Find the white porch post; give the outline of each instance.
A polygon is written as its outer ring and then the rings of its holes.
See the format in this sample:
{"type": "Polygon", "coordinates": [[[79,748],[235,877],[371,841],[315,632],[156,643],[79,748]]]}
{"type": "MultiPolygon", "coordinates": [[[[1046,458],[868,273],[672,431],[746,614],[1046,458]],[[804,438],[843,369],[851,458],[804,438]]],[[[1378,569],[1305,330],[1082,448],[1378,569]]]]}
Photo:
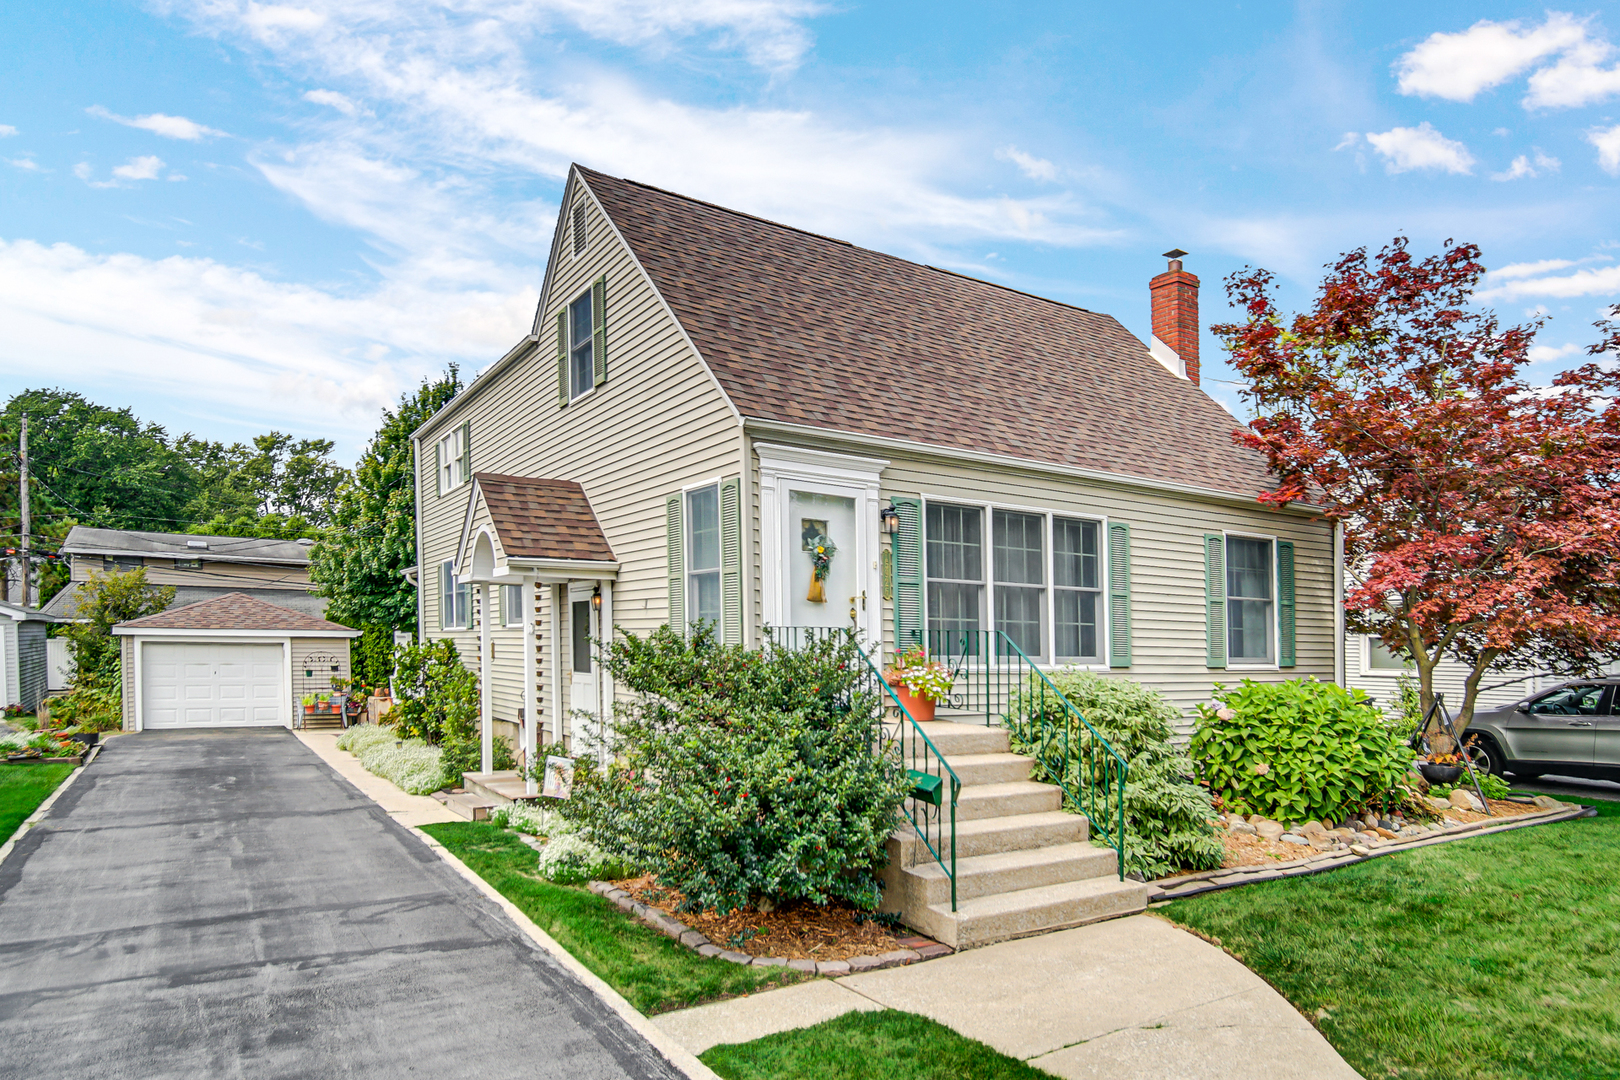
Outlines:
{"type": "Polygon", "coordinates": [[[526,775],[526,794],[533,795],[538,794],[538,786],[533,774],[537,744],[536,731],[539,722],[536,683],[538,676],[536,655],[537,641],[535,621],[536,617],[535,586],[532,578],[525,578],[521,586],[523,611],[523,634],[522,638],[524,695],[523,754],[526,775]]]}
{"type": "Polygon", "coordinates": [[[481,771],[486,774],[493,771],[492,691],[491,674],[490,584],[480,583],[479,589],[480,708],[481,720],[481,771]]]}
{"type": "Polygon", "coordinates": [[[550,698],[553,741],[559,743],[564,742],[563,721],[563,700],[562,673],[560,664],[561,642],[561,603],[558,587],[548,583],[550,636],[550,698]]]}
{"type": "Polygon", "coordinates": [[[599,764],[605,768],[607,754],[606,743],[609,727],[612,722],[613,678],[601,661],[613,639],[613,581],[604,579],[601,583],[602,601],[598,622],[598,636],[603,643],[595,667],[598,672],[598,737],[601,747],[599,764]]]}

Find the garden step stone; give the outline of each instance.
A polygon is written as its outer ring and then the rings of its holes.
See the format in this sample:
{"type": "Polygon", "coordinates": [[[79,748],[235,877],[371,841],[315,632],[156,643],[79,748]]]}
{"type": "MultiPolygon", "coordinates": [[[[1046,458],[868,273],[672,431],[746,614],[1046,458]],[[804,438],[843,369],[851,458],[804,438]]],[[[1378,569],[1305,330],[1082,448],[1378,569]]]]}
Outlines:
{"type": "Polygon", "coordinates": [[[1004,729],[971,723],[958,723],[947,721],[933,721],[917,725],[928,737],[940,754],[948,759],[958,755],[996,754],[1008,753],[1010,749],[1010,737],[1004,729]]]}
{"type": "Polygon", "coordinates": [[[959,902],[956,913],[951,912],[948,904],[929,906],[941,933],[935,934],[943,943],[961,949],[1145,911],[1149,889],[1146,884],[1109,876],[990,895],[959,902]]]}
{"type": "Polygon", "coordinates": [[[957,823],[988,818],[1000,818],[1059,810],[1062,805],[1062,791],[1057,786],[1028,780],[1013,782],[975,785],[961,789],[957,806],[957,823]]]}
{"type": "Polygon", "coordinates": [[[493,801],[477,795],[466,794],[448,796],[444,801],[444,806],[453,813],[468,820],[477,821],[488,819],[490,810],[496,805],[493,801]]]}
{"type": "Polygon", "coordinates": [[[1030,780],[1035,763],[1034,759],[1011,753],[988,753],[982,754],[948,755],[946,760],[964,787],[982,784],[994,784],[1030,780]]]}
{"type": "Polygon", "coordinates": [[[1089,823],[1084,816],[1054,810],[1044,812],[957,822],[956,853],[958,859],[982,855],[1080,842],[1088,839],[1089,823]]]}
{"type": "MultiPolygon", "coordinates": [[[[1010,892],[1103,876],[1117,877],[1118,857],[1115,850],[1081,842],[963,858],[959,857],[956,865],[958,902],[1003,892],[1010,892]]],[[[917,891],[928,905],[950,904],[950,882],[943,868],[931,859],[905,871],[916,881],[917,891]]]]}

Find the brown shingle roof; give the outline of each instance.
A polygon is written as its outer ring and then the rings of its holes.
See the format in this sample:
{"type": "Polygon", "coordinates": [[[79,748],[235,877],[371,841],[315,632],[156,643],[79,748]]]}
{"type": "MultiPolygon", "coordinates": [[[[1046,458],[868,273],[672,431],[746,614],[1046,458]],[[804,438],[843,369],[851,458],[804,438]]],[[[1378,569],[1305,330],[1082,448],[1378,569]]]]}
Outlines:
{"type": "Polygon", "coordinates": [[[1172,375],[1114,318],[886,255],[579,167],[580,174],[626,240],[742,415],[1250,494],[1274,487],[1262,457],[1231,442],[1236,420],[1198,388],[1172,375]]]}
{"type": "Polygon", "coordinates": [[[600,561],[613,562],[615,557],[602,532],[582,487],[576,482],[476,472],[475,477],[506,557],[600,561]]]}
{"type": "Polygon", "coordinates": [[[326,631],[343,631],[351,629],[340,624],[299,612],[240,593],[231,593],[225,595],[118,624],[119,627],[142,629],[233,630],[255,630],[271,632],[326,631]]]}

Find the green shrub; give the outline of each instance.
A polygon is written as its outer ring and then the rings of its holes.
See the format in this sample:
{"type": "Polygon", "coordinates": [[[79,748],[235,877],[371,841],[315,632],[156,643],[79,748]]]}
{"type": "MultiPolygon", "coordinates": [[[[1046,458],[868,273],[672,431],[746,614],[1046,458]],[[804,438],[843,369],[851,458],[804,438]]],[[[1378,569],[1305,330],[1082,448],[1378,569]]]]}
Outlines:
{"type": "Polygon", "coordinates": [[[839,899],[869,910],[881,899],[877,873],[909,786],[897,759],[872,751],[879,724],[879,701],[860,681],[864,666],[849,635],[830,636],[796,650],[770,641],[761,651],[719,645],[707,629],[685,638],[663,626],[647,638],[620,637],[607,649],[606,666],[626,692],[617,699],[606,772],[579,769],[565,814],[580,823],[585,838],[654,872],[662,883],[681,890],[691,906],[728,912],[804,899],[819,904],[839,899]]]}
{"type": "MultiPolygon", "coordinates": [[[[1131,681],[1076,669],[1060,669],[1049,674],[1052,683],[1128,763],[1124,800],[1126,870],[1150,879],[1181,871],[1219,868],[1225,853],[1218,829],[1209,823],[1217,816],[1208,793],[1196,780],[1191,760],[1173,744],[1173,723],[1180,713],[1158,693],[1131,681]]],[[[1036,780],[1055,775],[1066,777],[1066,791],[1090,789],[1091,747],[1092,737],[1049,693],[1042,695],[1033,675],[1030,685],[1009,710],[1008,728],[1015,752],[1038,758],[1049,772],[1046,777],[1037,769],[1036,780]],[[1042,727],[1059,729],[1069,724],[1069,760],[1063,760],[1064,739],[1042,738],[1042,727]]],[[[1111,828],[1120,810],[1117,797],[1111,791],[1092,812],[1111,828]]],[[[1070,803],[1067,808],[1077,813],[1083,809],[1070,803]]]]}
{"type": "Polygon", "coordinates": [[[430,746],[420,739],[410,738],[401,740],[394,739],[370,745],[356,754],[361,766],[373,774],[388,780],[401,790],[411,795],[427,795],[446,786],[441,749],[430,746]]]}
{"type": "Polygon", "coordinates": [[[404,736],[419,738],[433,745],[456,741],[476,740],[480,708],[478,676],[463,664],[453,640],[445,638],[400,648],[396,655],[393,689],[397,704],[389,715],[390,720],[404,736]]]}
{"type": "Polygon", "coordinates": [[[1257,813],[1285,822],[1340,820],[1346,813],[1384,804],[1410,767],[1414,756],[1404,744],[1398,721],[1393,723],[1359,690],[1349,690],[1313,679],[1266,683],[1246,679],[1234,690],[1217,685],[1214,696],[1219,705],[1201,705],[1199,725],[1191,741],[1191,752],[1212,792],[1223,799],[1228,809],[1241,813],[1257,813]]]}

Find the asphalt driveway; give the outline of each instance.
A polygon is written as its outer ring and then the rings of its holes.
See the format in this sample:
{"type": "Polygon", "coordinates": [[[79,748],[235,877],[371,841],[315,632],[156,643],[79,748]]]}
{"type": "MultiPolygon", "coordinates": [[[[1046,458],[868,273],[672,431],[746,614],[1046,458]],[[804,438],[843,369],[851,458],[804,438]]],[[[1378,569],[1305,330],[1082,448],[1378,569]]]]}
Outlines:
{"type": "Polygon", "coordinates": [[[540,951],[490,902],[283,729],[153,733],[115,738],[0,866],[0,1074],[10,1077],[435,1077],[673,1078],[681,1075],[564,969],[540,951]]]}

